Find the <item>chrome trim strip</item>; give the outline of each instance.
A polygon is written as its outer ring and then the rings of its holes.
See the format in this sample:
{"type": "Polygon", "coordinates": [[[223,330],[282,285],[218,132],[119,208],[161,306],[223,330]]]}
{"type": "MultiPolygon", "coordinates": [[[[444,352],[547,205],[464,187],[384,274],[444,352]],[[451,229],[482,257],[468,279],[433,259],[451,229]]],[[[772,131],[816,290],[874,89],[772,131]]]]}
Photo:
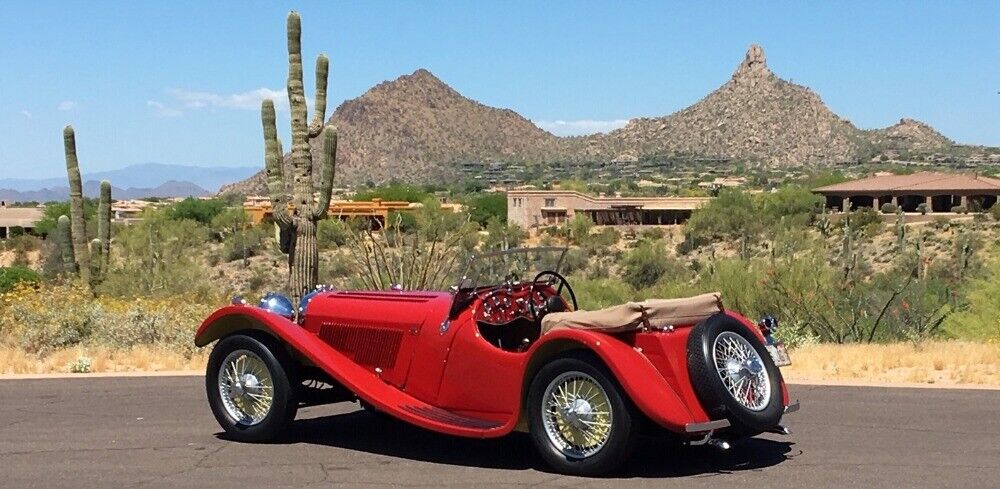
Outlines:
{"type": "Polygon", "coordinates": [[[793,413],[799,410],[800,408],[800,402],[797,400],[792,402],[784,408],[784,414],[788,414],[793,413]]]}
{"type": "Polygon", "coordinates": [[[685,425],[685,431],[689,433],[711,431],[729,427],[731,424],[728,419],[720,419],[722,420],[717,420],[699,423],[689,423],[685,425]]]}

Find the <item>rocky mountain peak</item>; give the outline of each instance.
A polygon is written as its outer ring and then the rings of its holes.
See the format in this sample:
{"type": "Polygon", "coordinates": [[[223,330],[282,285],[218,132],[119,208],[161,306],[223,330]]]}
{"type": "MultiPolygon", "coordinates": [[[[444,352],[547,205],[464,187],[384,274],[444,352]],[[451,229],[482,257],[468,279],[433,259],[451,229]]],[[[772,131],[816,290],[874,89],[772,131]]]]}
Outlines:
{"type": "Polygon", "coordinates": [[[757,44],[751,44],[747,51],[744,59],[737,68],[733,75],[734,80],[748,79],[766,77],[772,75],[771,71],[767,68],[766,56],[762,47],[757,44]]]}

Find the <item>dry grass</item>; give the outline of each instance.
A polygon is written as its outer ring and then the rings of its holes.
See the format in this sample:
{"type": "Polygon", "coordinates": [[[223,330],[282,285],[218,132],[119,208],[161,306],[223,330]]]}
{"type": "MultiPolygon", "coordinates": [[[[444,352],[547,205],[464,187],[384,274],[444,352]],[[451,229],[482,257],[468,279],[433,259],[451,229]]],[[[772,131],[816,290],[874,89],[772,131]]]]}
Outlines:
{"type": "Polygon", "coordinates": [[[817,381],[830,380],[889,383],[954,384],[966,384],[1000,386],[1000,343],[979,343],[955,341],[929,341],[920,343],[872,344],[851,344],[845,345],[823,344],[802,346],[791,352],[793,365],[783,368],[784,377],[789,380],[817,381]]]}
{"type": "Polygon", "coordinates": [[[139,346],[124,350],[93,346],[79,346],[52,351],[41,355],[29,354],[18,348],[0,347],[0,374],[25,374],[70,373],[72,365],[83,359],[89,359],[90,372],[126,372],[141,371],[148,372],[190,370],[203,371],[210,349],[202,349],[195,352],[190,356],[165,347],[155,347],[139,346]]]}

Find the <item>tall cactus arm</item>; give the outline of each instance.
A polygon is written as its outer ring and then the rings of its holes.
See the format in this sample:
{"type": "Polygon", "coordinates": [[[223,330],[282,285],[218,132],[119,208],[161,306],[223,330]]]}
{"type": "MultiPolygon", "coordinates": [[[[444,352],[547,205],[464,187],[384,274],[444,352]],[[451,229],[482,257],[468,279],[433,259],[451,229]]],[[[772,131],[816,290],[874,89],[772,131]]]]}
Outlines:
{"type": "Polygon", "coordinates": [[[62,214],[57,221],[57,228],[58,244],[62,260],[64,272],[71,275],[75,275],[77,270],[72,245],[72,239],[70,218],[62,214]]]}
{"type": "Polygon", "coordinates": [[[73,251],[80,277],[86,285],[90,283],[90,263],[84,218],[82,184],[76,150],[74,129],[67,125],[64,129],[64,148],[70,192],[70,213],[73,251]]]}
{"type": "Polygon", "coordinates": [[[301,46],[301,18],[297,12],[293,11],[288,16],[287,33],[289,68],[287,87],[291,117],[291,155],[293,163],[293,203],[296,214],[310,212],[313,207],[312,163],[307,116],[307,109],[304,92],[301,46]]]}
{"type": "Polygon", "coordinates": [[[327,100],[327,88],[329,65],[329,60],[326,55],[320,54],[317,59],[316,66],[316,88],[314,104],[314,110],[312,123],[310,124],[309,137],[314,138],[318,137],[323,131],[325,123],[325,115],[327,100]]]}
{"type": "Polygon", "coordinates": [[[267,183],[275,221],[282,225],[288,225],[291,221],[287,208],[287,195],[283,175],[283,154],[280,141],[277,134],[274,103],[270,100],[263,100],[262,105],[262,122],[265,145],[265,164],[267,183]]]}
{"type": "Polygon", "coordinates": [[[97,238],[100,243],[100,257],[97,268],[102,276],[106,273],[109,264],[110,254],[111,224],[111,206],[112,190],[110,182],[106,181],[102,181],[100,185],[100,196],[98,208],[97,238]]]}
{"type": "Polygon", "coordinates": [[[327,214],[329,206],[335,174],[336,162],[337,138],[338,138],[336,129],[332,127],[326,127],[323,132],[323,143],[321,185],[318,192],[317,206],[314,211],[314,215],[316,219],[324,219],[327,214]]]}
{"type": "Polygon", "coordinates": [[[91,259],[91,286],[93,287],[100,283],[103,277],[103,272],[102,265],[104,261],[103,258],[102,242],[96,238],[89,242],[91,259]]]}

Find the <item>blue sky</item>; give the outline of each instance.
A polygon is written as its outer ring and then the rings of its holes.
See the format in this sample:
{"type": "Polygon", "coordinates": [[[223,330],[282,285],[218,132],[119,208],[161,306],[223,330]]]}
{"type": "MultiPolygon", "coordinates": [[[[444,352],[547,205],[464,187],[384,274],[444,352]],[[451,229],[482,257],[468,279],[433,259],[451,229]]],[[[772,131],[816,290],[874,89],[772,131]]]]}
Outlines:
{"type": "Polygon", "coordinates": [[[295,2],[20,2],[7,0],[0,6],[0,177],[49,177],[63,174],[61,127],[70,122],[76,127],[81,164],[89,171],[119,168],[132,163],[157,162],[217,166],[262,165],[259,97],[283,91],[286,76],[285,15],[292,7],[302,12],[308,92],[316,54],[323,51],[331,57],[330,112],[343,100],[359,96],[373,84],[425,67],[463,94],[492,106],[511,108],[548,129],[563,133],[616,127],[631,117],[665,115],[690,105],[726,81],[752,41],[763,45],[772,71],[818,92],[831,109],[863,128],[883,127],[905,116],[921,119],[957,141],[1000,146],[1000,2],[742,2],[738,4],[703,2],[295,2]]]}

